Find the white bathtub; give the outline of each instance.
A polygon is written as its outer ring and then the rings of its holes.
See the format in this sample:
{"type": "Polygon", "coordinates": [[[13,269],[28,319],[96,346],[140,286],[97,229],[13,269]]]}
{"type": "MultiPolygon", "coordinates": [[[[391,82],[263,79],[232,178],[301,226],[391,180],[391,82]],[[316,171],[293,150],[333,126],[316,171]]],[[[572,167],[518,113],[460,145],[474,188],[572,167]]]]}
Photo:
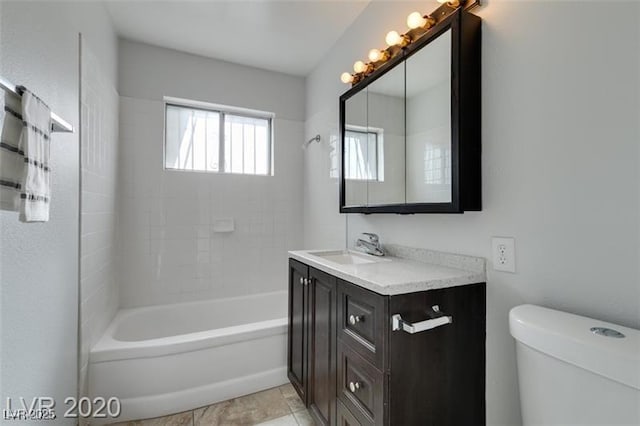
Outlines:
{"type": "Polygon", "coordinates": [[[122,405],[121,421],[159,416],[191,409],[287,383],[286,372],[287,292],[277,292],[252,296],[120,310],[102,337],[90,352],[89,367],[89,397],[119,397],[122,405]]]}

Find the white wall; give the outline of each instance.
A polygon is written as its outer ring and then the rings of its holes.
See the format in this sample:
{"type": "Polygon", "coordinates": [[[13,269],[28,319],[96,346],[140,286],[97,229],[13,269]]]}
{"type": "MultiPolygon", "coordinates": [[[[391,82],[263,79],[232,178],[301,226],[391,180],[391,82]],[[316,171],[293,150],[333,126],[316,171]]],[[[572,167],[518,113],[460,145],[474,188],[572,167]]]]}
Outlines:
{"type": "MultiPolygon", "coordinates": [[[[490,259],[490,237],[496,235],[516,237],[517,274],[488,271],[487,332],[487,424],[515,425],[520,421],[514,346],[508,331],[508,310],[521,303],[534,303],[640,328],[639,177],[640,41],[640,2],[505,2],[492,0],[475,12],[483,18],[483,211],[461,215],[349,215],[348,221],[350,245],[360,231],[377,232],[387,242],[480,256],[490,259]],[[604,15],[617,17],[603,20],[604,15]]],[[[375,2],[369,6],[307,79],[307,136],[316,133],[336,135],[338,96],[348,88],[339,82],[339,74],[381,42],[386,30],[403,28],[405,16],[413,10],[430,11],[433,5],[423,3],[375,2]]],[[[344,247],[345,220],[338,212],[337,181],[328,177],[327,146],[312,146],[305,158],[305,239],[307,248],[344,247]]]]}
{"type": "Polygon", "coordinates": [[[128,41],[121,41],[119,50],[120,134],[121,192],[120,218],[121,255],[120,294],[121,305],[125,307],[222,297],[286,289],[287,250],[302,247],[302,150],[304,122],[304,79],[229,63],[128,41]],[[163,95],[260,110],[275,113],[275,175],[269,177],[172,171],[163,171],[163,95]],[[212,225],[216,218],[234,218],[236,230],[229,234],[212,233],[212,225]]]}
{"type": "MultiPolygon", "coordinates": [[[[101,336],[115,315],[119,304],[116,262],[117,187],[118,167],[118,114],[119,100],[114,73],[105,72],[88,39],[83,39],[81,45],[81,183],[80,307],[80,328],[79,395],[86,395],[89,350],[101,336]]],[[[117,38],[112,36],[112,59],[116,60],[117,38]]]]}
{"type": "MultiPolygon", "coordinates": [[[[24,397],[29,401],[35,396],[52,396],[57,402],[58,424],[74,424],[73,419],[62,420],[64,398],[77,394],[78,341],[79,209],[79,141],[77,134],[54,134],[51,144],[52,192],[51,220],[44,224],[20,224],[15,213],[0,212],[0,339],[3,343],[0,354],[0,396],[13,398],[24,397]]],[[[78,62],[78,32],[82,33],[100,55],[99,60],[105,73],[115,79],[115,43],[108,18],[101,4],[83,4],[44,2],[2,2],[0,21],[0,75],[17,84],[23,84],[45,99],[54,111],[78,128],[79,85],[78,62]]]]}

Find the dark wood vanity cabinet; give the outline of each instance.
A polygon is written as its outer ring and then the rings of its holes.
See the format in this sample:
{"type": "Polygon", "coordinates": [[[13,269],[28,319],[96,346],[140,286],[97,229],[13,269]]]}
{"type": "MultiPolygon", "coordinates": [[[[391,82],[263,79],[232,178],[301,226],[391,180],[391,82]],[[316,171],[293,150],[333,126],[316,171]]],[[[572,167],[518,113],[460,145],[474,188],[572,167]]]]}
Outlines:
{"type": "Polygon", "coordinates": [[[335,277],[291,259],[289,265],[289,318],[288,377],[301,398],[309,408],[312,416],[318,425],[336,425],[336,400],[335,395],[336,381],[336,311],[337,299],[336,295],[337,281],[335,277]]]}
{"type": "Polygon", "coordinates": [[[391,296],[382,295],[344,281],[290,258],[289,301],[289,377],[318,425],[388,425],[392,426],[429,425],[485,425],[485,284],[481,283],[391,296]],[[452,317],[452,323],[412,334],[402,330],[392,331],[392,316],[399,313],[406,323],[415,323],[444,315],[452,317]]]}

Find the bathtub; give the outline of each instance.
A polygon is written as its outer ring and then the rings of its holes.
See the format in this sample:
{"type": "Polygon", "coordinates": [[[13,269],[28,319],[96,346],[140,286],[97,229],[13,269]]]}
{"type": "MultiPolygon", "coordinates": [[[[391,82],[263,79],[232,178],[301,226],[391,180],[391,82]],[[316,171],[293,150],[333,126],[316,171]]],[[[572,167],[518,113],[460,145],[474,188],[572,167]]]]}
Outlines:
{"type": "Polygon", "coordinates": [[[155,417],[187,410],[258,391],[286,383],[287,292],[276,292],[258,295],[120,310],[101,338],[91,350],[89,357],[89,397],[120,398],[122,411],[118,421],[155,417]]]}

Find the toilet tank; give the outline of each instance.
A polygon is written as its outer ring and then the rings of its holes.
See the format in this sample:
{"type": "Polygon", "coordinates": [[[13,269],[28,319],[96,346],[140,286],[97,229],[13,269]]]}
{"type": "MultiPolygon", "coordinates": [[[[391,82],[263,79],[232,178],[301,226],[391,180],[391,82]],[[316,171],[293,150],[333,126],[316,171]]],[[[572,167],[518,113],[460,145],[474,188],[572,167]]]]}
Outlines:
{"type": "Polygon", "coordinates": [[[516,339],[517,362],[523,425],[640,425],[640,331],[593,319],[532,305],[522,305],[511,309],[509,317],[511,335],[516,339]],[[611,330],[616,330],[623,338],[611,330]]]}

